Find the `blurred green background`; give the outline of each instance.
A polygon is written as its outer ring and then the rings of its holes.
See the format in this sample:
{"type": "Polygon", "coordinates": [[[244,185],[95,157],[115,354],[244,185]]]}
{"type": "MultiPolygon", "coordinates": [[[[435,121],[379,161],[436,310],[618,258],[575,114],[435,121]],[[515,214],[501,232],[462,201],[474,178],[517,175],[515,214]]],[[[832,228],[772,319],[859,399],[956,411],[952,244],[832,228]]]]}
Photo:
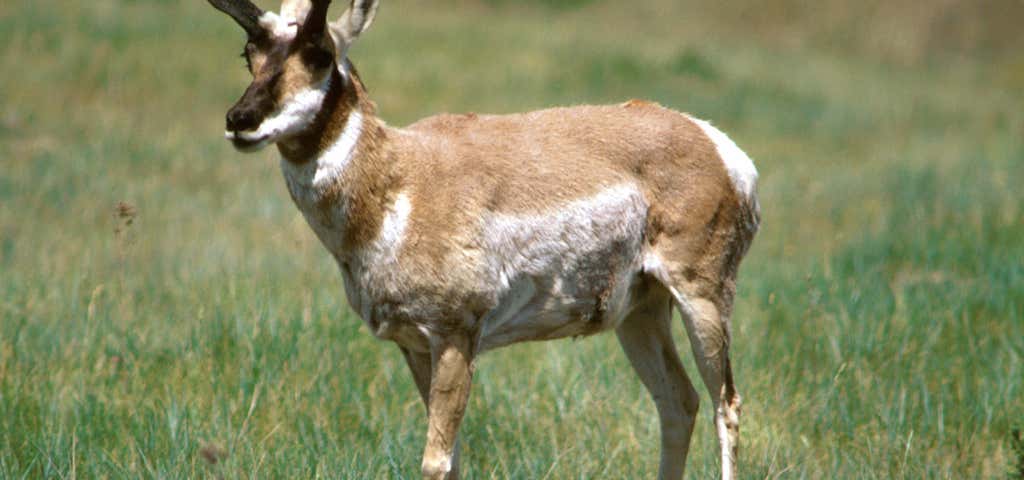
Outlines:
{"type": "MultiPolygon", "coordinates": [[[[373,27],[350,53],[386,120],[398,126],[439,111],[513,112],[556,105],[650,99],[715,122],[753,157],[761,173],[762,230],[742,269],[734,326],[733,364],[744,400],[740,475],[748,478],[1021,478],[1024,446],[1012,431],[1024,426],[1024,193],[1024,1],[807,1],[385,0],[373,27]]],[[[289,200],[272,150],[244,157],[222,139],[223,115],[246,86],[240,29],[201,0],[0,2],[0,478],[297,478],[417,478],[425,429],[423,409],[396,347],[374,340],[344,302],[340,274],[289,200]]],[[[463,468],[467,478],[653,478],[657,472],[658,428],[654,407],[610,334],[583,339],[514,346],[482,357],[463,433],[463,468]]],[[[713,478],[718,472],[717,445],[707,395],[689,454],[688,478],[713,478]]],[[[679,321],[675,324],[681,352],[690,357],[679,321]]]]}

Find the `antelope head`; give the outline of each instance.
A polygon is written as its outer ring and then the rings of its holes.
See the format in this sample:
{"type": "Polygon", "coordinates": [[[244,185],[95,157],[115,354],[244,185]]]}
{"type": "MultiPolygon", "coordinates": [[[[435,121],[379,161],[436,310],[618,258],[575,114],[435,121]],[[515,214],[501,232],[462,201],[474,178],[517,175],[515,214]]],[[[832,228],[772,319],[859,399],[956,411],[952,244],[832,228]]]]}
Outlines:
{"type": "MultiPolygon", "coordinates": [[[[336,22],[327,23],[329,0],[285,0],[279,13],[265,12],[248,0],[208,0],[214,7],[232,17],[248,35],[242,55],[253,80],[236,104],[227,112],[225,137],[240,151],[255,151],[303,132],[313,124],[331,87],[332,79],[346,80],[346,74],[338,65],[344,66],[348,47],[370,25],[379,4],[378,0],[352,0],[349,8],[336,22]]],[[[340,88],[352,88],[343,84],[340,88]]]]}

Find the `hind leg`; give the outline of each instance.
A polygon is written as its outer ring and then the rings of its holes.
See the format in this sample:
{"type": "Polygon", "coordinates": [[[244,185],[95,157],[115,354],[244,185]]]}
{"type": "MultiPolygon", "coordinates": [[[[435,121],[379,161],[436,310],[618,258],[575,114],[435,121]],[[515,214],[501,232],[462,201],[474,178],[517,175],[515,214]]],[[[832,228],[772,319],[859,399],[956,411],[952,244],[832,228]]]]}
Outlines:
{"type": "Polygon", "coordinates": [[[715,412],[715,423],[721,449],[722,478],[726,480],[735,478],[739,438],[739,423],[741,411],[741,398],[736,389],[729,359],[730,333],[728,314],[731,307],[733,294],[731,290],[719,291],[716,300],[708,299],[709,295],[701,295],[693,292],[714,292],[713,288],[684,281],[675,281],[664,268],[659,265],[649,271],[667,287],[681,313],[699,371],[712,399],[715,412]]]}
{"type": "Polygon", "coordinates": [[[730,334],[727,320],[722,316],[721,311],[713,302],[702,298],[689,298],[677,299],[700,373],[713,401],[715,410],[715,423],[721,449],[722,479],[731,479],[735,477],[739,437],[739,423],[741,411],[741,398],[736,389],[733,378],[729,356],[730,334]]]}
{"type": "Polygon", "coordinates": [[[661,455],[659,478],[663,480],[677,480],[682,478],[699,401],[699,397],[683,368],[671,335],[670,327],[671,317],[671,299],[665,292],[639,307],[625,319],[616,331],[620,343],[636,372],[654,400],[659,416],[661,432],[661,455]]]}

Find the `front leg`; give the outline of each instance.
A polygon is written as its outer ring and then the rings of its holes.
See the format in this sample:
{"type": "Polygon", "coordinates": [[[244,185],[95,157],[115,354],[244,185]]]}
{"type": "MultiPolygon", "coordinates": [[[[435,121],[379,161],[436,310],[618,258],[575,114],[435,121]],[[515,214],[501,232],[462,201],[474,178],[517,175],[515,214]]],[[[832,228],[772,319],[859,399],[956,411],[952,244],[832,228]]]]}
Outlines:
{"type": "Polygon", "coordinates": [[[422,463],[422,472],[425,479],[442,479],[454,470],[456,439],[459,427],[465,412],[470,390],[473,365],[473,353],[472,336],[465,334],[451,334],[431,339],[431,356],[432,372],[429,393],[427,440],[422,463]]]}
{"type": "MultiPolygon", "coordinates": [[[[417,352],[411,351],[404,347],[400,347],[402,353],[411,372],[417,388],[429,416],[429,400],[431,384],[432,370],[431,354],[428,352],[417,352]]],[[[457,480],[459,477],[459,458],[460,456],[458,440],[456,440],[456,444],[451,462],[451,469],[446,477],[446,480],[457,480]]]]}

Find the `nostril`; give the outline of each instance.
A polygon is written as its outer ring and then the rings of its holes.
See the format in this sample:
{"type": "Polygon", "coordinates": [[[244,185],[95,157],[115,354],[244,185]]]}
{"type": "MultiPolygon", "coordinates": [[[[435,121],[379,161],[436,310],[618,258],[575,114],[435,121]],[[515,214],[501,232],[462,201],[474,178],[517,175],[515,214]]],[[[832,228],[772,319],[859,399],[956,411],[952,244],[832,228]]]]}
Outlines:
{"type": "Polygon", "coordinates": [[[233,131],[241,131],[253,129],[258,125],[257,117],[254,111],[250,109],[232,109],[227,114],[226,119],[227,129],[233,131]]]}
{"type": "Polygon", "coordinates": [[[239,115],[237,109],[229,110],[226,116],[226,124],[227,130],[235,131],[239,122],[239,115]]]}

